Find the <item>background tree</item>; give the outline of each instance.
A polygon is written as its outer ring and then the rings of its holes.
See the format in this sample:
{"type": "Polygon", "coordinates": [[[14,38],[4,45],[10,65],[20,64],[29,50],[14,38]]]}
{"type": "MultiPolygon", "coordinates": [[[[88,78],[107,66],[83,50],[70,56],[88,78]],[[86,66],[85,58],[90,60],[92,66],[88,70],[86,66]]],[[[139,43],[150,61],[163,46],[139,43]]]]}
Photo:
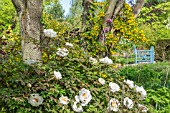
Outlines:
{"type": "Polygon", "coordinates": [[[80,27],[81,25],[81,21],[82,19],[81,18],[83,9],[82,4],[82,0],[72,0],[71,2],[71,6],[70,11],[66,18],[66,20],[72,24],[73,26],[80,27]]]}
{"type": "Polygon", "coordinates": [[[48,14],[51,14],[52,15],[54,19],[63,19],[64,17],[64,11],[60,3],[59,4],[59,0],[55,0],[51,1],[47,0],[45,1],[44,2],[44,12],[48,14]]]}
{"type": "Polygon", "coordinates": [[[41,51],[39,47],[40,47],[40,19],[41,19],[43,4],[42,6],[43,1],[41,0],[25,0],[27,1],[19,0],[11,0],[13,4],[14,5],[16,10],[19,17],[20,22],[20,26],[22,41],[22,46],[23,60],[32,60],[41,61],[41,51]]]}

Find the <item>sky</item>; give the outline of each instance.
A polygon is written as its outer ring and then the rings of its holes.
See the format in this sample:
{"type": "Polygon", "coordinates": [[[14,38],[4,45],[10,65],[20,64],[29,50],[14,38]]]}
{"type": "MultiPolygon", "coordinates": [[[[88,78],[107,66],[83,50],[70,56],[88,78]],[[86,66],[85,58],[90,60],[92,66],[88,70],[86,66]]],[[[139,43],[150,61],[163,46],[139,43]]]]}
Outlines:
{"type": "MultiPolygon", "coordinates": [[[[62,6],[65,11],[64,15],[66,16],[69,12],[69,10],[71,6],[71,0],[60,0],[60,2],[62,6]]],[[[97,1],[101,2],[99,1],[105,1],[103,0],[97,0],[97,1]]]]}
{"type": "Polygon", "coordinates": [[[60,0],[60,2],[62,6],[65,11],[64,15],[67,15],[69,13],[69,9],[71,5],[71,0],[60,0]]]}

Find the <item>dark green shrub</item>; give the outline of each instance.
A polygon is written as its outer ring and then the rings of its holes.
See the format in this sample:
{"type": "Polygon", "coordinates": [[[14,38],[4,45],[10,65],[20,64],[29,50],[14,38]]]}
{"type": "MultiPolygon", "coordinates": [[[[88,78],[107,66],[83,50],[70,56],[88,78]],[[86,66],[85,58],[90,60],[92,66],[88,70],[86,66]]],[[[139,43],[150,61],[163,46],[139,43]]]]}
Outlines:
{"type": "Polygon", "coordinates": [[[149,109],[149,113],[169,113],[170,107],[170,89],[169,91],[170,85],[170,62],[161,62],[163,63],[149,64],[140,64],[136,66],[130,67],[126,67],[120,70],[120,75],[126,77],[124,78],[130,79],[136,82],[136,84],[140,85],[143,84],[147,91],[147,95],[148,95],[145,102],[144,102],[150,110],[149,109]]]}
{"type": "Polygon", "coordinates": [[[155,90],[151,89],[147,90],[148,95],[146,101],[146,103],[153,105],[153,112],[156,113],[169,113],[170,107],[170,89],[169,89],[165,87],[161,87],[163,88],[159,88],[155,90]]]}
{"type": "Polygon", "coordinates": [[[145,88],[150,89],[156,89],[164,86],[170,88],[170,63],[168,62],[162,62],[164,63],[148,64],[142,64],[135,66],[132,67],[128,66],[130,67],[126,67],[122,69],[121,68],[120,75],[126,77],[124,78],[130,79],[134,81],[136,81],[136,83],[141,85],[142,84],[143,84],[145,88]]]}

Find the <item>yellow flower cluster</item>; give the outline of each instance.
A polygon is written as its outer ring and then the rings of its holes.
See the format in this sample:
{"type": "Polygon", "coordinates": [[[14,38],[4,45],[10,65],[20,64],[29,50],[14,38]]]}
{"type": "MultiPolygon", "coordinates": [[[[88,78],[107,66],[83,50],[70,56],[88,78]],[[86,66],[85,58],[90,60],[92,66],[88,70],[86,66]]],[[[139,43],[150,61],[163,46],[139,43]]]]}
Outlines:
{"type": "Polygon", "coordinates": [[[105,16],[104,12],[100,11],[98,15],[98,17],[104,17],[105,16]]]}
{"type": "Polygon", "coordinates": [[[107,2],[96,2],[92,4],[95,5],[96,7],[100,7],[98,6],[103,7],[104,7],[106,3],[107,2]]]}
{"type": "Polygon", "coordinates": [[[100,76],[103,78],[107,78],[107,75],[104,73],[100,73],[100,76]]]}
{"type": "Polygon", "coordinates": [[[57,33],[57,37],[63,37],[63,34],[71,28],[71,24],[70,24],[67,22],[60,22],[55,19],[52,18],[52,15],[48,14],[43,14],[44,27],[45,25],[47,29],[48,28],[52,29],[57,33]]]}
{"type": "Polygon", "coordinates": [[[126,3],[124,4],[124,8],[130,12],[132,12],[132,8],[126,3]]]}
{"type": "Polygon", "coordinates": [[[42,52],[42,59],[44,63],[48,61],[48,56],[46,52],[42,52]]]}
{"type": "Polygon", "coordinates": [[[144,32],[138,29],[138,27],[133,14],[132,11],[131,7],[127,4],[125,2],[123,10],[123,17],[122,15],[115,17],[117,18],[113,21],[114,27],[115,32],[116,30],[116,34],[115,36],[119,38],[123,36],[126,39],[130,41],[131,41],[136,44],[140,42],[146,43],[148,40],[145,36],[144,32]]]}
{"type": "Polygon", "coordinates": [[[2,37],[2,42],[7,43],[4,45],[2,45],[2,51],[6,54],[10,56],[8,60],[9,63],[16,62],[18,62],[22,60],[22,58],[20,54],[17,53],[21,53],[21,40],[20,36],[16,35],[12,30],[10,25],[8,28],[4,33],[2,37]]]}
{"type": "MultiPolygon", "coordinates": [[[[95,52],[100,51],[101,51],[101,47],[99,51],[99,49],[98,45],[94,45],[99,43],[93,43],[99,39],[100,38],[104,38],[105,35],[106,39],[106,44],[108,48],[111,48],[115,50],[121,50],[121,48],[119,42],[121,38],[128,40],[128,42],[136,44],[143,42],[143,43],[147,43],[148,41],[148,40],[145,36],[144,32],[138,29],[138,25],[137,24],[134,16],[132,12],[132,9],[128,4],[124,3],[124,5],[122,9],[121,10],[122,13],[121,14],[116,16],[113,21],[113,27],[110,32],[106,33],[105,34],[104,36],[100,36],[100,31],[104,29],[103,26],[103,18],[105,15],[105,8],[107,7],[108,3],[107,5],[108,2],[97,3],[97,2],[93,4],[95,5],[94,7],[99,11],[94,11],[94,15],[91,18],[92,14],[89,18],[89,25],[87,25],[89,31],[86,32],[82,34],[83,38],[84,36],[86,40],[89,40],[93,46],[93,48],[96,47],[95,52]],[[91,24],[92,23],[94,24],[91,24]]],[[[110,49],[109,51],[111,51],[110,49]]]]}

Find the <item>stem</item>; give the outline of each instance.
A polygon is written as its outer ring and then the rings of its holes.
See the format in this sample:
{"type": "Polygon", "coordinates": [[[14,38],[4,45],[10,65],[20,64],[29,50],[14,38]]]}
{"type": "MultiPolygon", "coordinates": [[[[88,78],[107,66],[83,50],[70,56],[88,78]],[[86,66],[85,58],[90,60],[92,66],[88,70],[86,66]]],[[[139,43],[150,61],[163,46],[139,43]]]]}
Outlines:
{"type": "Polygon", "coordinates": [[[164,88],[168,79],[169,71],[167,67],[167,72],[164,83],[164,88]]]}
{"type": "Polygon", "coordinates": [[[124,113],[124,103],[123,105],[124,95],[125,90],[124,87],[124,83],[122,86],[122,113],[124,113]]]}

